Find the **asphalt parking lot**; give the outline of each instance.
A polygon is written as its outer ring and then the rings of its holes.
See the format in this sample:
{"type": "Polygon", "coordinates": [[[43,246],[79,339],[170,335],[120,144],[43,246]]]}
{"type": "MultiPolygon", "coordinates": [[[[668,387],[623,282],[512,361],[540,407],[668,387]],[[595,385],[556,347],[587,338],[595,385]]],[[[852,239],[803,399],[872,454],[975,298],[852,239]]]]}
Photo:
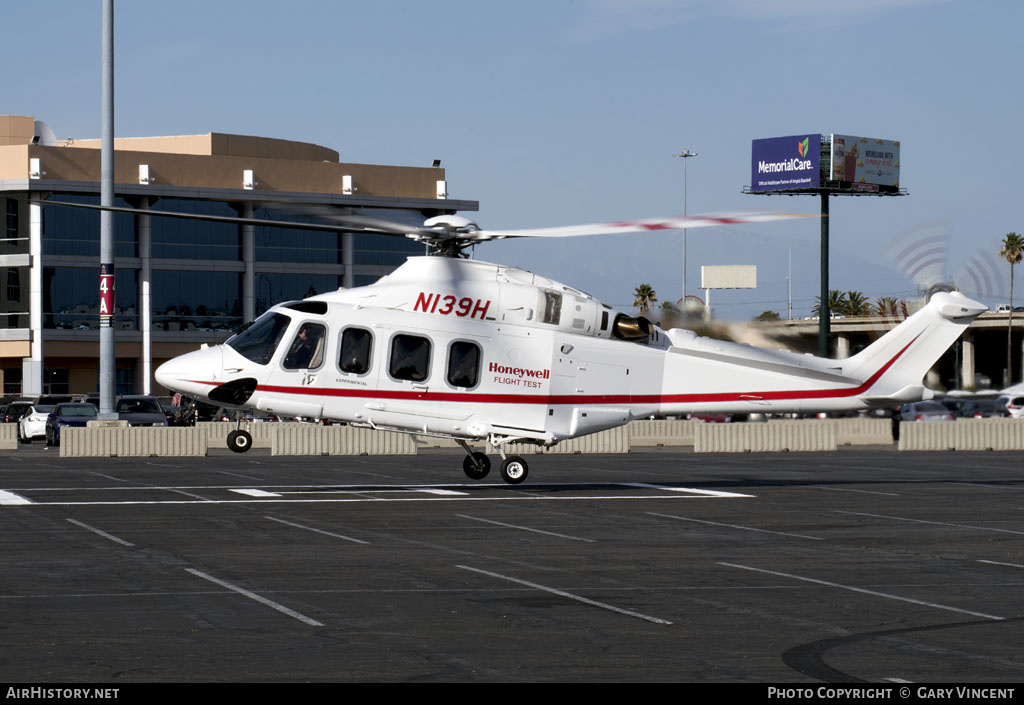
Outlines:
{"type": "Polygon", "coordinates": [[[1024,679],[1024,590],[1024,470],[1018,453],[900,453],[888,448],[820,453],[709,455],[663,450],[616,455],[537,456],[530,459],[530,478],[520,486],[464,478],[460,454],[437,452],[412,457],[280,458],[258,450],[239,456],[223,450],[201,459],[66,459],[37,445],[0,454],[0,547],[5,562],[0,591],[5,679],[22,682],[421,681],[1012,682],[1024,679]]]}

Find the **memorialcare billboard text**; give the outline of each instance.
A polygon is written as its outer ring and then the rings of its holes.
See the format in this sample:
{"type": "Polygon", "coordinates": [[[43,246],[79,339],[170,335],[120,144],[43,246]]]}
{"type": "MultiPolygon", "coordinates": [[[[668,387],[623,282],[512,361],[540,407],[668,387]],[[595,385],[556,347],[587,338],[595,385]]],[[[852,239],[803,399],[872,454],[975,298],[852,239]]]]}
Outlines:
{"type": "Polygon", "coordinates": [[[762,191],[807,188],[815,188],[821,186],[820,173],[821,134],[811,134],[753,140],[752,145],[752,162],[751,191],[762,191]]]}

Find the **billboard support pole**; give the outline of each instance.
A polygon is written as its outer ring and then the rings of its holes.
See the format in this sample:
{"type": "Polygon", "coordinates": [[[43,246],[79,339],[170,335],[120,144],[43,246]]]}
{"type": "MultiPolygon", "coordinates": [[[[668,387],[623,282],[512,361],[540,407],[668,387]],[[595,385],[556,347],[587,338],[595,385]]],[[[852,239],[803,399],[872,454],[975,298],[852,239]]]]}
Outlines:
{"type": "Polygon", "coordinates": [[[830,320],[829,291],[829,193],[822,191],[821,196],[821,212],[820,281],[819,332],[819,357],[829,357],[830,320]]]}

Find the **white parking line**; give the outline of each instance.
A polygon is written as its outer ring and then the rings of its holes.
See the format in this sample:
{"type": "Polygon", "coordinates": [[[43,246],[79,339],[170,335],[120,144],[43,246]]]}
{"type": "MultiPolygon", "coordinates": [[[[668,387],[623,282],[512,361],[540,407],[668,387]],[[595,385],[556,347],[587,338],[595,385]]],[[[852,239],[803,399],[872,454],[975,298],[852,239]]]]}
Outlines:
{"type": "Polygon", "coordinates": [[[67,521],[71,523],[119,544],[129,547],[133,547],[134,544],[101,530],[74,519],[68,517],[67,521]]]}
{"type": "Polygon", "coordinates": [[[986,564],[1003,566],[1010,567],[1020,568],[1024,568],[1024,565],[1012,563],[978,559],[977,562],[986,564]]]}
{"type": "Polygon", "coordinates": [[[715,522],[684,517],[651,512],[647,512],[648,515],[698,523],[735,529],[763,533],[801,538],[811,540],[824,540],[823,538],[785,532],[774,531],[745,526],[715,522]]]}
{"type": "Polygon", "coordinates": [[[515,578],[464,565],[456,565],[455,567],[491,577],[515,583],[560,596],[596,607],[657,624],[671,625],[672,622],[633,611],[589,599],[564,591],[515,578]]]}
{"type": "Polygon", "coordinates": [[[33,502],[22,496],[5,490],[0,490],[0,505],[24,505],[33,504],[33,502]]]}
{"type": "Polygon", "coordinates": [[[270,516],[265,516],[266,519],[293,527],[352,542],[369,546],[369,542],[362,540],[339,534],[303,525],[270,516]]]}
{"type": "Polygon", "coordinates": [[[954,523],[933,521],[884,515],[844,511],[840,511],[837,513],[899,521],[951,527],[956,528],[962,528],[986,531],[1019,535],[1024,535],[1024,531],[1005,529],[954,523]]]}
{"type": "Polygon", "coordinates": [[[185,568],[186,571],[196,576],[247,597],[311,626],[320,627],[324,626],[323,624],[298,612],[250,591],[217,578],[192,568],[185,568]]]}
{"type": "Polygon", "coordinates": [[[591,543],[596,543],[595,540],[552,532],[516,525],[510,524],[482,518],[459,514],[458,517],[504,527],[562,538],[577,541],[591,543]]]}
{"type": "Polygon", "coordinates": [[[280,497],[280,494],[257,489],[233,489],[230,491],[243,495],[255,497],[280,497]]]}
{"type": "Polygon", "coordinates": [[[719,565],[772,575],[850,591],[939,609],[1002,622],[1006,618],[987,614],[919,600],[871,590],[780,572],[767,570],[743,565],[719,561],[719,565]]]}
{"type": "Polygon", "coordinates": [[[746,498],[752,498],[756,496],[752,495],[730,492],[679,487],[675,486],[643,483],[622,483],[623,486],[652,489],[682,493],[693,495],[715,497],[746,498]]]}

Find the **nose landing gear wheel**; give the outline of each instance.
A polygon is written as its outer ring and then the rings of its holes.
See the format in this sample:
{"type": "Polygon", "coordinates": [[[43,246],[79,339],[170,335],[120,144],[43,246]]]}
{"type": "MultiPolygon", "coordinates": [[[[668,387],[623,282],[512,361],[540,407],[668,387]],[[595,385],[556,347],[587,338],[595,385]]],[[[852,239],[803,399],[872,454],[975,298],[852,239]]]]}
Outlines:
{"type": "Polygon", "coordinates": [[[251,448],[252,444],[251,434],[244,430],[234,430],[229,433],[227,439],[227,445],[229,449],[237,453],[245,452],[251,448]]]}
{"type": "Polygon", "coordinates": [[[480,480],[487,476],[491,467],[491,463],[489,459],[485,454],[478,452],[474,452],[464,458],[463,467],[465,473],[471,480],[480,480]]]}
{"type": "Polygon", "coordinates": [[[522,482],[526,479],[528,472],[528,466],[525,460],[518,456],[508,456],[502,463],[501,470],[501,474],[504,481],[510,484],[518,484],[522,482]]]}

